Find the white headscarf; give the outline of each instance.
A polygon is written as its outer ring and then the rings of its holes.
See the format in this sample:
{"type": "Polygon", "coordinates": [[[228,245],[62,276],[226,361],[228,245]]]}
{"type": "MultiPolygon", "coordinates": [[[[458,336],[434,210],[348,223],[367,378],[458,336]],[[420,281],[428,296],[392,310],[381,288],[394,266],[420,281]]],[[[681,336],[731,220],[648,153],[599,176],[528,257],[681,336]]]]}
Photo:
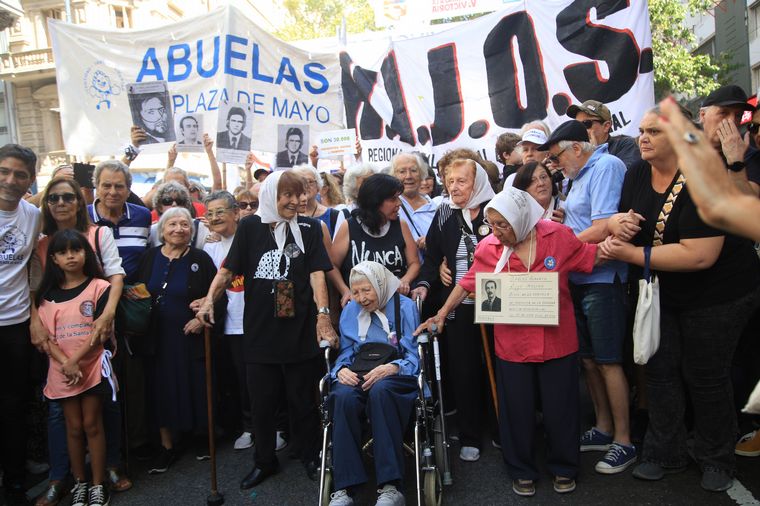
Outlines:
{"type": "Polygon", "coordinates": [[[467,203],[461,208],[450,199],[450,207],[454,209],[462,209],[462,216],[468,225],[470,230],[474,232],[471,218],[469,212],[463,212],[466,210],[477,208],[484,202],[493,198],[495,194],[490,184],[487,172],[478,162],[473,161],[476,167],[476,175],[472,193],[467,203]]]}
{"type": "Polygon", "coordinates": [[[275,223],[274,234],[278,249],[281,255],[287,239],[287,229],[289,227],[296,244],[303,253],[306,253],[300,229],[297,220],[298,213],[291,219],[287,220],[278,214],[277,204],[279,180],[286,171],[277,171],[270,174],[261,185],[259,196],[260,205],[256,213],[261,219],[262,223],[269,224],[275,223]]]}
{"type": "MultiPolygon", "coordinates": [[[[524,240],[542,217],[545,211],[541,205],[531,196],[526,192],[510,186],[498,194],[486,205],[485,210],[493,209],[501,214],[510,225],[515,234],[518,243],[524,240]]],[[[496,265],[494,272],[501,272],[514,249],[505,245],[501,256],[496,265]]]]}
{"type": "MultiPolygon", "coordinates": [[[[387,268],[378,262],[370,261],[364,261],[352,267],[352,270],[362,274],[367,278],[377,294],[378,300],[378,309],[373,312],[378,318],[384,331],[389,335],[390,329],[388,320],[384,312],[385,307],[392,298],[398,289],[400,282],[387,268]]],[[[358,335],[362,340],[366,337],[371,321],[371,313],[362,308],[358,316],[358,335]]],[[[401,331],[396,328],[396,332],[401,331]]]]}

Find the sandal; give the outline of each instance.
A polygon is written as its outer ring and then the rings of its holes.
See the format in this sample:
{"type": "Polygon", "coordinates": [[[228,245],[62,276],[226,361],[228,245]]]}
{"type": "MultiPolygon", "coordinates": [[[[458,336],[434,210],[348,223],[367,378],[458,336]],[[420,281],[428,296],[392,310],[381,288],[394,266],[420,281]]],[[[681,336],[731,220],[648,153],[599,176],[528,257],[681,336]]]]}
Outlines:
{"type": "Polygon", "coordinates": [[[520,496],[527,497],[533,496],[536,492],[534,480],[519,479],[515,479],[512,483],[512,488],[514,493],[520,496]]]}
{"type": "Polygon", "coordinates": [[[69,493],[69,489],[63,481],[57,480],[55,481],[50,481],[48,486],[44,493],[38,497],[35,503],[35,506],[55,506],[69,493]]]}
{"type": "Polygon", "coordinates": [[[108,468],[107,471],[107,482],[111,491],[116,492],[122,492],[130,489],[133,485],[132,481],[125,475],[127,474],[123,474],[116,468],[108,468]]]}

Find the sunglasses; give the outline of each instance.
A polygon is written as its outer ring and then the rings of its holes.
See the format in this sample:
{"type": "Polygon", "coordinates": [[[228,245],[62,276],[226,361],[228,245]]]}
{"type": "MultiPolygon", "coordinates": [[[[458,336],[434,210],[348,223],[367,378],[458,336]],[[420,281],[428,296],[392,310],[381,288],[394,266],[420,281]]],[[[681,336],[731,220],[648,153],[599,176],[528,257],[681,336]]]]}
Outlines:
{"type": "Polygon", "coordinates": [[[77,195],[73,193],[65,193],[61,194],[48,194],[46,199],[48,204],[56,204],[61,200],[65,203],[69,204],[75,202],[77,199],[77,195]]]}
{"type": "Polygon", "coordinates": [[[753,135],[756,135],[760,129],[760,124],[752,122],[753,123],[749,123],[748,128],[749,132],[753,135]]]}
{"type": "Polygon", "coordinates": [[[584,128],[588,129],[592,128],[593,124],[596,123],[603,123],[603,121],[602,120],[598,120],[586,119],[588,120],[579,121],[583,124],[584,128]]]}
{"type": "Polygon", "coordinates": [[[175,203],[179,206],[185,206],[187,203],[186,199],[180,198],[164,197],[166,198],[162,198],[160,202],[164,206],[170,206],[175,203]]]}
{"type": "Polygon", "coordinates": [[[242,201],[241,201],[237,203],[237,204],[240,209],[248,209],[250,206],[250,209],[254,210],[258,209],[259,205],[259,203],[255,201],[250,202],[242,201]]]}
{"type": "Polygon", "coordinates": [[[563,148],[563,149],[559,151],[556,155],[550,155],[546,158],[550,163],[557,164],[559,163],[559,157],[567,148],[563,148]]]}

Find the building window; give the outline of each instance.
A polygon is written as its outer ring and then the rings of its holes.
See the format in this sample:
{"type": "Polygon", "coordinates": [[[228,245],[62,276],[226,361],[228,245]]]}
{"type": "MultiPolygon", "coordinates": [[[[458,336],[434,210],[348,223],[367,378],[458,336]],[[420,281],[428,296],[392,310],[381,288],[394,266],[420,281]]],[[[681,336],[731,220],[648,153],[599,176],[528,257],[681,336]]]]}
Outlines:
{"type": "Polygon", "coordinates": [[[132,11],[131,7],[111,5],[110,7],[113,23],[116,28],[132,28],[132,11]]]}
{"type": "Polygon", "coordinates": [[[751,73],[751,88],[753,93],[756,93],[760,87],[760,65],[759,65],[752,68],[751,73]]]}
{"type": "Polygon", "coordinates": [[[749,8],[748,18],[749,40],[751,41],[758,37],[758,31],[760,28],[760,2],[754,2],[756,3],[749,8]]]}
{"type": "Polygon", "coordinates": [[[47,22],[48,19],[62,20],[66,21],[66,14],[65,9],[61,8],[51,9],[43,10],[42,15],[44,19],[44,26],[45,34],[47,42],[47,47],[52,47],[52,41],[47,22]]]}

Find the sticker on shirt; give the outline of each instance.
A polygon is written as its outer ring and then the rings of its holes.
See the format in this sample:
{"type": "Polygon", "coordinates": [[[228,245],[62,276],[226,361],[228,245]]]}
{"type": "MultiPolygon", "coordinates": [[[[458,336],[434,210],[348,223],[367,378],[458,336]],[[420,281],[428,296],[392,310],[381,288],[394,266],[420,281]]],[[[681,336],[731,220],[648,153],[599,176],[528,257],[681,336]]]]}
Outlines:
{"type": "Polygon", "coordinates": [[[555,258],[552,256],[547,256],[544,261],[544,265],[547,270],[554,270],[556,267],[557,262],[555,258]]]}
{"type": "Polygon", "coordinates": [[[284,254],[289,258],[294,259],[301,255],[301,251],[296,243],[291,243],[284,247],[284,254]]]}
{"type": "Polygon", "coordinates": [[[199,265],[197,263],[193,263],[191,266],[191,271],[194,272],[198,272],[199,268],[199,265]]]}
{"type": "Polygon", "coordinates": [[[398,344],[398,340],[397,335],[395,331],[388,333],[388,340],[390,345],[397,346],[398,344]]]}
{"type": "Polygon", "coordinates": [[[88,318],[94,315],[94,301],[85,301],[80,304],[79,309],[81,315],[88,318]]]}

